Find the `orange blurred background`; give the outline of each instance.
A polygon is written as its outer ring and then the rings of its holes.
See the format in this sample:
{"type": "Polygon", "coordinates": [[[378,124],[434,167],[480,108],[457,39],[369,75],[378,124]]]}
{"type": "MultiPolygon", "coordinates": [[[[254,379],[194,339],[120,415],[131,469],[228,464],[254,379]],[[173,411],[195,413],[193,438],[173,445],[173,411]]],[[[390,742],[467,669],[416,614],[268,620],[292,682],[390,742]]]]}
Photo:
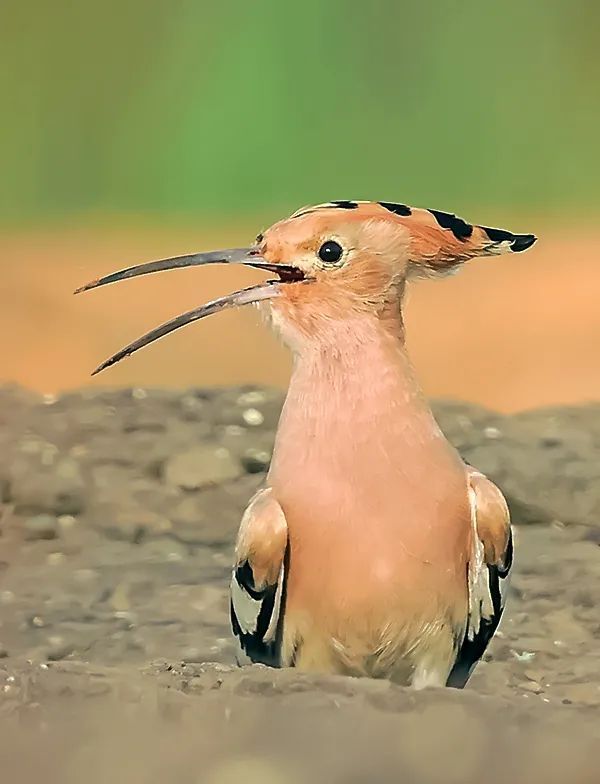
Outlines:
{"type": "MultiPolygon", "coordinates": [[[[173,386],[260,383],[284,386],[291,368],[288,354],[251,308],[226,312],[171,335],[91,380],[89,372],[103,359],[151,327],[176,314],[260,278],[260,274],[244,269],[215,267],[174,271],[123,283],[74,297],[71,292],[88,279],[139,261],[196,250],[242,245],[255,235],[257,227],[197,231],[189,227],[90,228],[13,232],[0,238],[0,253],[5,260],[0,298],[0,332],[5,337],[0,378],[18,382],[44,393],[84,386],[173,386]]],[[[535,406],[589,400],[600,397],[600,262],[600,232],[585,228],[556,230],[535,221],[520,221],[516,229],[537,231],[541,238],[529,253],[471,261],[458,275],[439,281],[419,281],[411,285],[407,305],[407,332],[412,356],[427,394],[474,401],[506,412],[535,406]]]]}

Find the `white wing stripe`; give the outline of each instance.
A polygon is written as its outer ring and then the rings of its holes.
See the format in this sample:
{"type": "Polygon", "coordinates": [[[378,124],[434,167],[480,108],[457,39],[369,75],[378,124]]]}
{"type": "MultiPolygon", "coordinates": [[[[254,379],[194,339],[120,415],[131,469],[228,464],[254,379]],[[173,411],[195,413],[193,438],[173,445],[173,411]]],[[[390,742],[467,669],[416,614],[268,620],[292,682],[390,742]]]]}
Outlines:
{"type": "Polygon", "coordinates": [[[237,620],[244,633],[249,634],[254,634],[257,630],[258,617],[262,606],[262,601],[254,599],[240,586],[236,577],[234,569],[231,582],[231,599],[237,620]]]}

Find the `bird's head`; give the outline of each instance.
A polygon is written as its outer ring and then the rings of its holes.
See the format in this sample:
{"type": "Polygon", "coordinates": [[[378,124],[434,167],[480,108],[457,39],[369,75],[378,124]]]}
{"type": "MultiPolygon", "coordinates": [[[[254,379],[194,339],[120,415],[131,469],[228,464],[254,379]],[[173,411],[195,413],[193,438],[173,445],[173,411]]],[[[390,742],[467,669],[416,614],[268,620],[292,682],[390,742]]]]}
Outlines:
{"type": "Polygon", "coordinates": [[[325,339],[342,323],[366,317],[392,321],[397,318],[405,283],[411,277],[437,276],[451,273],[472,257],[527,250],[537,239],[533,234],[521,234],[469,224],[453,214],[386,202],[336,201],[299,210],[290,217],[275,224],[257,237],[254,245],[244,248],[195,254],[146,263],[117,272],[83,286],[80,291],[148,273],[187,266],[217,263],[239,263],[274,273],[275,278],[215,300],[165,323],[133,342],[102,364],[96,372],[109,366],[179,327],[226,308],[268,301],[273,319],[287,341],[294,344],[325,339]]]}

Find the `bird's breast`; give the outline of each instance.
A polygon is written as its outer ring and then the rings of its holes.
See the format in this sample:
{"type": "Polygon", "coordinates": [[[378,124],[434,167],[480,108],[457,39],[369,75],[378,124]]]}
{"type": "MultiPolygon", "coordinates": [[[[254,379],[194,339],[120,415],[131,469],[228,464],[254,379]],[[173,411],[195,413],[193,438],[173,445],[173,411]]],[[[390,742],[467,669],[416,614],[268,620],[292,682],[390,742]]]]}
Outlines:
{"type": "Polygon", "coordinates": [[[286,516],[289,539],[289,564],[284,626],[288,653],[297,643],[306,651],[309,639],[313,650],[353,650],[355,658],[374,656],[379,649],[407,649],[438,628],[450,640],[455,619],[464,619],[467,605],[466,565],[471,530],[465,465],[440,431],[427,404],[414,383],[407,361],[396,345],[376,334],[356,350],[325,363],[298,361],[279,425],[268,481],[286,516]]]}

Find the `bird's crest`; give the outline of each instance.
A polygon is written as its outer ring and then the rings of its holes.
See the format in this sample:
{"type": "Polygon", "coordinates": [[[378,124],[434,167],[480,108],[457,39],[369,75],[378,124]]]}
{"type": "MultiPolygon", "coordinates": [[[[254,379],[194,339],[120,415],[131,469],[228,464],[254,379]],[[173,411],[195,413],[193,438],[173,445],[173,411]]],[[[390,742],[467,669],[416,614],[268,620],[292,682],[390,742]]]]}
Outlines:
{"type": "Polygon", "coordinates": [[[339,200],[302,208],[292,215],[291,219],[326,210],[347,210],[353,219],[390,220],[402,225],[410,235],[409,251],[414,273],[421,274],[450,272],[461,262],[474,257],[524,251],[533,245],[537,238],[532,234],[515,234],[506,230],[471,224],[454,214],[434,209],[415,208],[401,203],[347,200],[339,200]]]}

